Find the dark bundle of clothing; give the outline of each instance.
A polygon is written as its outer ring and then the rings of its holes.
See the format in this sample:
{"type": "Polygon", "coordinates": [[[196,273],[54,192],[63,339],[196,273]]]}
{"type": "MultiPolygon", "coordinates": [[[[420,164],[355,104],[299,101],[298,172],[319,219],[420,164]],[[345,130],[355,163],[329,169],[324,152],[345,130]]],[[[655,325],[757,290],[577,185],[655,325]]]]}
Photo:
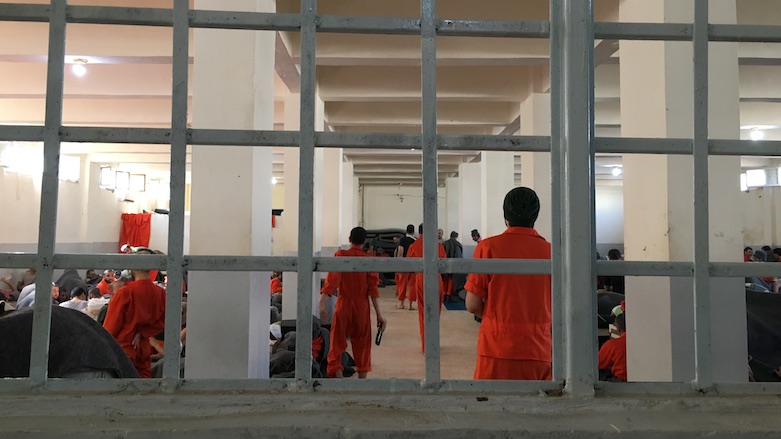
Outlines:
{"type": "MultiPolygon", "coordinates": [[[[125,353],[113,337],[91,318],[81,312],[53,305],[51,323],[48,374],[49,378],[66,378],[70,375],[89,372],[105,372],[112,377],[121,378],[139,378],[138,373],[125,353]]],[[[31,307],[20,311],[11,311],[0,317],[0,333],[14,335],[0,338],[0,351],[4,353],[0,358],[0,377],[28,377],[29,373],[33,318],[34,311],[31,307]]]]}
{"type": "Polygon", "coordinates": [[[74,288],[79,287],[84,288],[85,291],[88,291],[87,283],[81,278],[75,269],[67,269],[55,283],[59,287],[60,293],[60,297],[57,301],[64,301],[70,299],[69,294],[74,288]]]}
{"type": "MultiPolygon", "coordinates": [[[[295,378],[296,331],[289,331],[274,345],[270,359],[269,377],[274,378],[295,378]]],[[[330,332],[321,326],[318,318],[313,316],[312,335],[312,349],[313,353],[312,372],[312,378],[327,378],[327,359],[330,348],[330,332]]],[[[355,363],[353,358],[345,352],[342,356],[343,372],[345,378],[355,374],[355,363]]]]}

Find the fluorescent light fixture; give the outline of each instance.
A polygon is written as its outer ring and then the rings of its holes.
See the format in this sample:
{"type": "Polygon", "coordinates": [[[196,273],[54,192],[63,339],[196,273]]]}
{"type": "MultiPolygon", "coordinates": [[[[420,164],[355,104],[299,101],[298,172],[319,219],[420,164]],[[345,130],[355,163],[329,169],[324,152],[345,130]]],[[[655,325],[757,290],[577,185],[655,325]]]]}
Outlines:
{"type": "Polygon", "coordinates": [[[755,169],[753,170],[748,170],[745,172],[746,178],[746,187],[760,187],[766,185],[767,181],[767,177],[765,169],[755,169]]]}

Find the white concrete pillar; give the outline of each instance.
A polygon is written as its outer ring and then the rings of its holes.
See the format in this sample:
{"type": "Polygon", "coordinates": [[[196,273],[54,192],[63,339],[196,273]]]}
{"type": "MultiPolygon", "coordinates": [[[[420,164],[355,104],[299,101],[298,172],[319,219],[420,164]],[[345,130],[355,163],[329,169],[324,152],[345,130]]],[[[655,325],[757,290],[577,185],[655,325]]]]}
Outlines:
{"type": "Polygon", "coordinates": [[[503,203],[505,195],[514,187],[514,153],[502,151],[482,151],[481,156],[481,184],[480,188],[482,192],[481,201],[481,236],[486,237],[501,234],[506,230],[503,214],[503,203]]]}
{"type": "MultiPolygon", "coordinates": [[[[690,156],[627,155],[623,156],[625,253],[627,260],[691,261],[693,257],[693,220],[692,161],[690,156]]],[[[627,137],[693,137],[693,114],[692,44],[688,43],[621,41],[621,96],[622,136],[627,137]]],[[[691,278],[647,278],[627,277],[628,376],[631,381],[688,381],[694,378],[693,298],[691,278]]],[[[739,382],[747,380],[745,298],[741,279],[711,278],[713,375],[716,382],[739,382]]],[[[742,223],[739,193],[739,157],[716,157],[710,159],[710,256],[713,261],[741,261],[742,223]]],[[[739,125],[737,44],[710,44],[710,138],[739,139],[739,125]]],[[[692,3],[678,1],[648,2],[644,0],[623,0],[620,11],[621,21],[666,22],[692,22],[692,3]]],[[[710,2],[711,23],[736,23],[735,0],[715,0],[710,2]]]]}
{"type": "Polygon", "coordinates": [[[464,163],[459,166],[459,180],[460,192],[459,206],[460,228],[459,232],[463,237],[462,242],[464,253],[464,257],[471,257],[473,251],[476,245],[472,240],[469,233],[473,229],[478,229],[483,237],[487,236],[482,226],[482,216],[480,210],[482,206],[481,175],[481,167],[480,163],[464,163]]]}
{"type": "Polygon", "coordinates": [[[343,194],[340,198],[340,203],[339,213],[340,217],[338,239],[338,245],[346,245],[348,240],[350,230],[354,227],[358,225],[355,206],[357,186],[355,183],[353,162],[340,162],[340,190],[343,194]]]}
{"type": "MultiPolygon", "coordinates": [[[[540,212],[534,228],[546,239],[551,240],[552,236],[551,161],[551,156],[549,152],[521,152],[521,185],[534,189],[540,200],[540,212]]],[[[550,94],[532,93],[521,105],[521,116],[520,134],[526,136],[551,136],[551,111],[550,94]]]]}
{"type": "MultiPolygon", "coordinates": [[[[191,253],[198,255],[269,255],[271,246],[271,184],[272,148],[264,148],[193,146],[190,245],[191,253]],[[226,217],[231,219],[226,227],[226,217]]],[[[189,276],[187,378],[268,378],[269,281],[267,273],[191,272],[189,276]]],[[[193,71],[193,126],[198,128],[247,129],[273,129],[274,101],[274,65],[275,37],[273,32],[240,32],[220,30],[195,30],[193,47],[195,59],[193,71]],[[225,73],[230,70],[231,80],[225,81],[225,73]]],[[[272,0],[238,0],[230,3],[232,10],[273,12],[276,6],[272,0]]],[[[196,0],[197,9],[225,9],[225,4],[217,0],[196,0]]]]}
{"type": "Polygon", "coordinates": [[[449,240],[449,235],[451,231],[457,231],[459,234],[459,241],[464,239],[463,231],[460,227],[459,209],[460,191],[460,186],[457,178],[451,177],[446,179],[445,187],[446,195],[446,205],[447,219],[445,229],[445,238],[449,240]]]}
{"type": "Polygon", "coordinates": [[[322,187],[323,199],[322,210],[323,214],[322,229],[322,247],[337,247],[344,239],[344,235],[340,235],[340,222],[342,206],[341,199],[345,197],[346,193],[339,187],[342,179],[342,149],[329,148],[324,150],[323,163],[323,172],[322,187]]]}

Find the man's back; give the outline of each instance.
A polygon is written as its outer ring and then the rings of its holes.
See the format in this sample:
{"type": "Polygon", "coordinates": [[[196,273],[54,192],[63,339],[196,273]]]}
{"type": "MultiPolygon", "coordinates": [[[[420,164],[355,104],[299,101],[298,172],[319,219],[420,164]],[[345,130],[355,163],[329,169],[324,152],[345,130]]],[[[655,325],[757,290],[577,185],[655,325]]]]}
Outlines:
{"type": "Polygon", "coordinates": [[[409,236],[405,236],[400,239],[400,246],[403,247],[403,252],[402,257],[406,257],[409,250],[409,248],[416,240],[413,238],[409,236]]]}
{"type": "Polygon", "coordinates": [[[455,239],[456,238],[452,238],[445,241],[443,245],[446,253],[447,258],[463,258],[463,249],[462,244],[455,239]]]}
{"type": "Polygon", "coordinates": [[[144,339],[156,334],[164,329],[165,305],[165,291],[147,279],[127,283],[115,293],[111,300],[104,326],[117,340],[123,347],[131,342],[136,333],[140,333],[144,339]]]}

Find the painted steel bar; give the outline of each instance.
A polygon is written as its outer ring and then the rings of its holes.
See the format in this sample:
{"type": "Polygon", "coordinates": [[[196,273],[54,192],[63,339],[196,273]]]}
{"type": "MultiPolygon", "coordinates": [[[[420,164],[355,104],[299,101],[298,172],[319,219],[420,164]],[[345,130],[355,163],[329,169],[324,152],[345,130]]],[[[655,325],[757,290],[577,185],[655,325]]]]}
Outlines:
{"type": "Polygon", "coordinates": [[[692,383],[675,382],[634,382],[618,383],[600,381],[595,384],[598,395],[650,395],[654,394],[665,395],[694,395],[699,393],[696,388],[692,383]]]}
{"type": "MultiPolygon", "coordinates": [[[[469,259],[441,259],[437,261],[436,270],[440,273],[481,273],[496,274],[500,273],[523,274],[550,274],[551,260],[543,260],[514,259],[488,260],[469,259]]],[[[392,271],[397,272],[423,272],[423,258],[379,258],[315,257],[315,271],[328,272],[392,271]]]]}
{"type": "Polygon", "coordinates": [[[781,155],[781,141],[768,141],[764,140],[760,141],[744,140],[709,140],[709,155],[732,155],[755,156],[777,156],[781,155]]]}
{"type": "Polygon", "coordinates": [[[8,125],[0,125],[0,141],[18,141],[39,142],[43,141],[44,135],[44,126],[30,126],[8,125]]]}
{"type": "Polygon", "coordinates": [[[694,60],[694,130],[693,147],[694,233],[693,247],[694,261],[694,303],[695,382],[699,389],[709,389],[713,384],[710,300],[711,292],[709,269],[710,234],[709,229],[709,207],[708,114],[709,45],[708,38],[708,0],[694,0],[694,33],[693,38],[694,60]]]}
{"type": "Polygon", "coordinates": [[[775,25],[741,25],[719,24],[711,24],[709,27],[709,41],[714,42],[746,42],[769,43],[781,43],[781,26],[775,25]]]}
{"type": "Polygon", "coordinates": [[[180,360],[182,345],[176,342],[181,339],[182,315],[182,288],[184,276],[183,269],[184,248],[185,194],[187,159],[187,128],[189,51],[189,0],[175,0],[173,15],[173,45],[172,98],[170,166],[170,206],[169,213],[167,270],[168,282],[166,289],[165,340],[175,341],[165,348],[168,361],[163,364],[163,380],[175,388],[180,380],[180,360]]]}
{"type": "Polygon", "coordinates": [[[437,388],[437,393],[445,394],[449,393],[474,392],[478,392],[481,394],[519,394],[517,395],[530,394],[538,395],[541,393],[550,393],[558,395],[562,392],[564,385],[564,381],[518,381],[496,380],[443,380],[437,388]]]}
{"type": "Polygon", "coordinates": [[[318,132],[315,136],[316,147],[346,148],[376,148],[391,149],[408,150],[412,148],[420,148],[422,135],[408,134],[382,133],[373,133],[369,134],[365,133],[335,132],[318,132]]]}
{"type": "Polygon", "coordinates": [[[8,269],[13,268],[28,268],[36,266],[38,259],[37,253],[0,253],[0,266],[8,269]]]}
{"type": "Polygon", "coordinates": [[[172,24],[172,9],[148,8],[118,7],[102,6],[69,6],[67,13],[68,23],[92,24],[129,25],[154,26],[161,26],[170,27],[172,24]]]}
{"type": "Polygon", "coordinates": [[[560,134],[559,144],[551,147],[560,148],[562,172],[557,177],[562,179],[561,205],[562,259],[563,263],[562,284],[565,326],[565,392],[575,397],[593,397],[596,367],[596,307],[594,295],[581,294],[594,286],[593,251],[594,157],[592,144],[594,122],[593,79],[594,72],[593,5],[591,0],[563,0],[551,3],[552,34],[558,35],[560,78],[559,110],[562,117],[558,126],[551,128],[560,134]]]}
{"type": "Polygon", "coordinates": [[[242,146],[274,146],[299,147],[299,132],[283,131],[247,130],[214,130],[188,129],[188,143],[192,145],[242,146]]]}
{"type": "Polygon", "coordinates": [[[319,15],[317,31],[323,33],[344,33],[402,35],[419,35],[421,30],[420,22],[420,18],[375,17],[363,16],[349,16],[319,15]]]}
{"type": "Polygon", "coordinates": [[[627,23],[605,22],[594,23],[594,39],[601,39],[632,40],[653,40],[676,41],[691,41],[693,29],[691,24],[659,23],[627,23]]]}
{"type": "MultiPolygon", "coordinates": [[[[551,32],[549,43],[550,47],[550,79],[551,135],[549,145],[550,152],[551,186],[551,219],[552,231],[549,239],[552,245],[551,252],[551,308],[552,330],[552,381],[561,381],[565,379],[565,331],[562,279],[564,273],[562,251],[562,219],[560,214],[561,210],[555,208],[561,205],[562,195],[562,179],[555,176],[563,174],[561,149],[552,146],[561,144],[561,130],[553,128],[563,126],[561,113],[562,79],[561,71],[562,67],[560,51],[562,37],[560,33],[551,32]]],[[[549,13],[552,18],[556,12],[554,2],[549,2],[549,13]]]]}
{"type": "Polygon", "coordinates": [[[298,259],[294,257],[249,256],[185,256],[183,260],[183,267],[190,271],[286,271],[298,271],[298,259]]]}
{"type": "Polygon", "coordinates": [[[548,21],[525,21],[491,20],[437,19],[436,21],[437,35],[442,36],[498,37],[509,38],[548,38],[550,35],[550,26],[548,21]]]}
{"type": "Polygon", "coordinates": [[[623,261],[603,261],[596,261],[596,269],[598,275],[616,276],[626,275],[633,276],[660,276],[664,277],[675,276],[682,276],[680,277],[692,276],[694,271],[692,262],[669,262],[661,261],[657,262],[623,261]]]}
{"type": "Polygon", "coordinates": [[[70,126],[61,128],[61,137],[63,142],[127,143],[142,144],[170,144],[171,138],[171,130],[162,128],[130,128],[108,127],[86,127],[70,126]]]}
{"type": "Polygon", "coordinates": [[[777,263],[770,262],[754,263],[747,263],[740,262],[736,263],[711,263],[709,272],[712,277],[778,277],[778,272],[777,263]]]}
{"type": "Polygon", "coordinates": [[[46,98],[43,164],[38,243],[38,256],[34,312],[30,358],[30,381],[33,386],[39,386],[48,380],[48,360],[51,318],[51,284],[54,268],[52,261],[55,251],[59,180],[58,180],[60,145],[59,129],[62,124],[66,22],[67,0],[53,0],[50,11],[46,98]]]}
{"type": "Polygon", "coordinates": [[[47,4],[40,5],[26,4],[0,4],[0,22],[5,21],[32,22],[48,22],[50,15],[50,6],[47,4]]]}
{"type": "Polygon", "coordinates": [[[240,30],[269,31],[291,31],[296,32],[300,29],[301,21],[299,14],[270,13],[256,12],[213,11],[201,10],[193,10],[189,12],[189,27],[194,28],[229,29],[240,30]]]}
{"type": "Polygon", "coordinates": [[[437,0],[421,0],[421,48],[422,126],[423,210],[423,235],[427,237],[423,242],[424,292],[423,303],[418,302],[418,306],[424,306],[424,312],[425,387],[439,386],[440,378],[440,310],[441,304],[439,295],[438,250],[439,242],[433,237],[437,236],[438,218],[437,214],[438,170],[437,143],[437,115],[436,20],[437,0]]]}
{"type": "MultiPolygon", "coordinates": [[[[300,113],[300,128],[299,149],[300,153],[299,172],[299,201],[298,216],[299,220],[298,241],[298,278],[296,331],[300,334],[311,334],[313,312],[312,305],[313,283],[314,195],[315,121],[316,75],[316,50],[317,0],[301,0],[301,33],[300,44],[301,62],[300,113]]],[[[296,356],[295,377],[298,383],[303,386],[311,380],[311,337],[299,337],[296,344],[296,356]]]]}
{"type": "Polygon", "coordinates": [[[692,139],[668,139],[646,138],[601,138],[597,137],[593,142],[596,153],[617,153],[640,154],[665,154],[688,155],[692,154],[692,139]]]}
{"type": "Polygon", "coordinates": [[[488,135],[438,135],[438,149],[451,151],[466,150],[516,151],[547,152],[551,150],[551,141],[549,136],[516,136],[498,135],[494,136],[488,135]]]}
{"type": "Polygon", "coordinates": [[[166,270],[168,266],[168,262],[166,256],[158,255],[135,255],[119,254],[115,253],[111,254],[80,254],[58,253],[53,255],[53,267],[60,269],[66,269],[70,268],[79,269],[83,269],[91,267],[116,267],[154,270],[152,269],[166,270]]]}

